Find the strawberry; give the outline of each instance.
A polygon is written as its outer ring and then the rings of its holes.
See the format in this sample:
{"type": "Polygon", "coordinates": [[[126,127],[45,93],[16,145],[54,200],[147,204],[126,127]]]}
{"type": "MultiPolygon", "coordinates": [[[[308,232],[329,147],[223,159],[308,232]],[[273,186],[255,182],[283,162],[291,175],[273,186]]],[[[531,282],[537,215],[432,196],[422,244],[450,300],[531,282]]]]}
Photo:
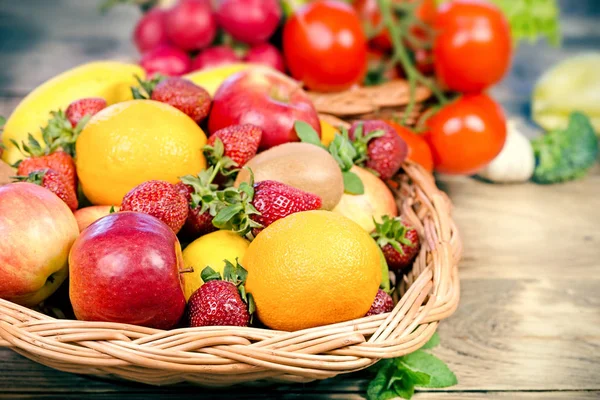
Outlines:
{"type": "Polygon", "coordinates": [[[51,191],[67,204],[68,207],[73,211],[77,210],[78,204],[76,193],[71,185],[62,174],[51,168],[45,168],[31,171],[26,175],[20,175],[14,178],[19,181],[24,181],[33,183],[43,187],[51,191]]]}
{"type": "Polygon", "coordinates": [[[17,175],[24,176],[29,174],[34,171],[46,169],[52,169],[61,175],[70,186],[73,192],[77,193],[77,182],[76,167],[72,157],[64,151],[56,151],[56,152],[46,155],[37,156],[25,159],[20,162],[17,169],[17,175]]]}
{"type": "Polygon", "coordinates": [[[393,300],[391,296],[383,290],[379,289],[373,302],[369,310],[365,316],[375,315],[390,312],[393,310],[394,306],[393,300]]]}
{"type": "Polygon", "coordinates": [[[224,157],[227,157],[232,160],[235,166],[241,168],[252,158],[256,155],[262,136],[262,131],[259,127],[249,124],[233,125],[217,131],[209,137],[207,146],[204,149],[212,165],[213,165],[224,157]]]}
{"type": "Polygon", "coordinates": [[[375,222],[376,230],[371,235],[376,241],[382,250],[388,264],[388,267],[392,270],[399,271],[411,266],[414,259],[420,251],[420,240],[417,231],[413,228],[404,223],[400,217],[396,217],[391,220],[388,216],[384,216],[381,223],[375,222]]]}
{"type": "MultiPolygon", "coordinates": [[[[254,186],[254,195],[252,204],[260,214],[253,215],[252,219],[263,227],[267,227],[275,221],[297,212],[321,209],[322,199],[318,196],[279,182],[270,180],[258,182],[254,186]]],[[[256,227],[253,231],[255,236],[261,230],[256,227]]]]}
{"type": "Polygon", "coordinates": [[[386,180],[395,175],[408,155],[408,147],[406,143],[397,133],[392,127],[383,121],[377,120],[366,120],[364,121],[357,121],[353,123],[348,133],[358,154],[354,161],[358,165],[363,165],[376,172],[382,180],[386,180]]]}
{"type": "Polygon", "coordinates": [[[247,275],[246,270],[238,264],[234,267],[229,261],[225,260],[225,267],[222,280],[220,274],[209,267],[204,268],[201,274],[204,284],[192,294],[188,301],[187,317],[190,327],[211,326],[249,326],[251,317],[254,307],[251,296],[246,293],[243,285],[247,275]]]}
{"type": "MultiPolygon", "coordinates": [[[[202,204],[197,207],[193,206],[192,194],[194,194],[195,190],[193,185],[189,185],[181,181],[174,185],[175,187],[186,199],[188,203],[188,216],[182,230],[188,236],[195,238],[214,231],[218,229],[212,224],[213,217],[208,209],[202,212],[202,204]]],[[[198,179],[194,177],[188,177],[188,179],[198,179]]]]}
{"type": "Polygon", "coordinates": [[[208,92],[203,88],[186,79],[178,77],[167,77],[157,74],[151,80],[145,81],[137,77],[140,87],[133,87],[132,91],[134,99],[150,99],[168,104],[178,109],[190,117],[197,123],[202,122],[208,115],[211,104],[211,98],[208,92]]]}
{"type": "MultiPolygon", "coordinates": [[[[88,119],[103,109],[107,107],[107,103],[105,99],[98,97],[92,98],[82,98],[71,103],[66,109],[65,114],[72,127],[77,127],[84,117],[89,116],[88,119]]],[[[84,123],[87,122],[87,118],[84,123]]]]}
{"type": "Polygon", "coordinates": [[[188,215],[188,205],[186,199],[171,183],[157,180],[152,180],[143,183],[135,187],[125,195],[122,202],[120,211],[131,211],[145,213],[153,216],[159,219],[165,223],[177,234],[184,224],[188,215]]]}

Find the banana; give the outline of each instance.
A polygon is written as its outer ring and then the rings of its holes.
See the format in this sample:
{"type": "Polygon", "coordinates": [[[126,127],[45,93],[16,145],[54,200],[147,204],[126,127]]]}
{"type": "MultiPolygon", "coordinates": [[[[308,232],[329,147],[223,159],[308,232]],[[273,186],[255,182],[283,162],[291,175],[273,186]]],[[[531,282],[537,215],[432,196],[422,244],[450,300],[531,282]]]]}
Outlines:
{"type": "Polygon", "coordinates": [[[99,61],[81,65],[64,72],[40,85],[25,97],[19,104],[7,120],[2,137],[2,141],[6,149],[2,155],[2,159],[9,164],[13,164],[24,157],[16,147],[12,144],[11,139],[19,143],[26,141],[30,132],[36,139],[41,140],[41,132],[40,128],[46,125],[52,111],[64,109],[74,100],[87,97],[103,97],[109,105],[127,100],[132,98],[130,87],[138,83],[133,76],[137,75],[144,79],[145,74],[143,69],[137,65],[113,61],[99,61]]]}
{"type": "Polygon", "coordinates": [[[262,65],[249,63],[232,63],[204,69],[192,72],[185,75],[183,77],[202,87],[213,97],[217,90],[224,80],[235,73],[252,68],[263,68],[272,70],[271,68],[262,65]]]}

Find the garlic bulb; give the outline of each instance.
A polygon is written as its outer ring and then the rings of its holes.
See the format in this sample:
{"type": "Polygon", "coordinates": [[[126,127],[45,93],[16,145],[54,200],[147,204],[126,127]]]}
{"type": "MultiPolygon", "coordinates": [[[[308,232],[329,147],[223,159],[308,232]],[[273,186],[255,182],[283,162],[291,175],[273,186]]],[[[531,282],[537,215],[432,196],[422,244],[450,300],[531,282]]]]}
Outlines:
{"type": "Polygon", "coordinates": [[[532,176],[535,166],[535,162],[534,153],[530,142],[516,127],[513,121],[507,122],[507,137],[503,148],[497,157],[478,173],[478,176],[495,183],[511,183],[528,181],[532,176]]]}

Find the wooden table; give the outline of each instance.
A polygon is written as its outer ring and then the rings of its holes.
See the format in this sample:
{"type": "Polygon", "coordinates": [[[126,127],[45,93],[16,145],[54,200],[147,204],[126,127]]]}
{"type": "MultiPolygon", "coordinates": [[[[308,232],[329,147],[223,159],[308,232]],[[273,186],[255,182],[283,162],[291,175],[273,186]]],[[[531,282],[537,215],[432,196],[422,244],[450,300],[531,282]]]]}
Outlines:
{"type": "MultiPolygon", "coordinates": [[[[440,177],[440,185],[449,193],[455,204],[454,214],[466,244],[460,271],[462,284],[461,303],[456,314],[440,325],[441,346],[434,351],[457,373],[460,384],[442,391],[419,393],[414,399],[585,399],[600,398],[600,188],[600,168],[596,167],[586,180],[554,186],[521,185],[507,186],[486,184],[466,177],[440,177]]],[[[103,17],[97,16],[93,0],[19,1],[0,0],[0,114],[7,115],[27,92],[49,77],[82,62],[105,58],[126,59],[136,55],[128,38],[138,12],[127,7],[103,17]]],[[[34,363],[6,349],[0,349],[0,398],[114,398],[121,394],[130,399],[199,396],[203,398],[360,399],[365,392],[367,381],[360,375],[350,375],[312,384],[213,391],[192,387],[173,389],[111,382],[59,372],[34,363]]],[[[564,19],[566,34],[565,47],[561,50],[539,46],[520,46],[511,75],[494,91],[511,116],[525,120],[532,82],[549,64],[583,49],[600,47],[600,33],[597,29],[600,10],[597,0],[564,2],[577,9],[564,19]]]]}

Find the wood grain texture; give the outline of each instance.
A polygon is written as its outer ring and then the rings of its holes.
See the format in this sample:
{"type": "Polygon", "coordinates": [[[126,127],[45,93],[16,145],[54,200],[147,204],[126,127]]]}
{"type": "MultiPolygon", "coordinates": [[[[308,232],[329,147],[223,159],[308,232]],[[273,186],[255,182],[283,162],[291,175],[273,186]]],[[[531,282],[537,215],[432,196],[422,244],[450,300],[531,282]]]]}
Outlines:
{"type": "MultiPolygon", "coordinates": [[[[414,399],[600,399],[600,206],[600,169],[598,165],[587,179],[559,185],[492,185],[464,177],[440,177],[440,185],[449,193],[455,204],[454,214],[465,242],[464,258],[461,267],[461,303],[455,315],[440,325],[441,346],[434,351],[457,373],[460,384],[447,391],[421,392],[414,399]]],[[[100,18],[95,9],[98,2],[89,0],[18,1],[0,0],[0,47],[3,51],[0,72],[0,115],[8,116],[21,98],[43,81],[73,66],[97,59],[133,59],[137,57],[129,38],[139,12],[133,8],[121,7],[100,18]]],[[[194,387],[158,388],[130,383],[105,381],[56,371],[34,363],[2,347],[0,351],[0,398],[89,398],[112,399],[120,393],[132,400],[155,398],[196,398],[362,399],[368,380],[360,373],[304,385],[290,385],[211,391],[194,387]]],[[[561,49],[548,48],[544,44],[519,47],[510,75],[492,91],[510,116],[521,120],[529,136],[540,134],[528,121],[528,101],[534,81],[549,65],[578,52],[598,47],[597,20],[600,8],[596,0],[576,2],[564,1],[562,5],[577,8],[577,17],[565,16],[565,46],[561,49]]]]}

